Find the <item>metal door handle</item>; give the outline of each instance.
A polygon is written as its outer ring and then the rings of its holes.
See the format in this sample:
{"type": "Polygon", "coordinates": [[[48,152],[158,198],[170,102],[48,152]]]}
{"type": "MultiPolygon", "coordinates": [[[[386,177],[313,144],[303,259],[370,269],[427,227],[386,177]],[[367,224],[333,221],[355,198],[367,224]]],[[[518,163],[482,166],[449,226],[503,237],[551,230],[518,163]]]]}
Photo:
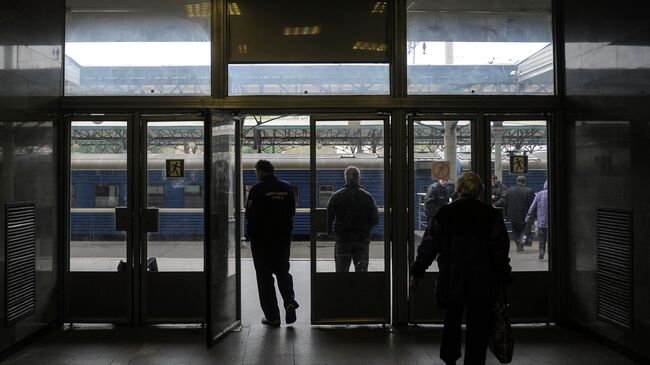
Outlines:
{"type": "Polygon", "coordinates": [[[130,212],[129,208],[123,207],[115,207],[115,231],[128,231],[130,224],[130,212]]]}
{"type": "Polygon", "coordinates": [[[159,208],[146,208],[143,213],[143,228],[145,232],[159,232],[159,208]]]}

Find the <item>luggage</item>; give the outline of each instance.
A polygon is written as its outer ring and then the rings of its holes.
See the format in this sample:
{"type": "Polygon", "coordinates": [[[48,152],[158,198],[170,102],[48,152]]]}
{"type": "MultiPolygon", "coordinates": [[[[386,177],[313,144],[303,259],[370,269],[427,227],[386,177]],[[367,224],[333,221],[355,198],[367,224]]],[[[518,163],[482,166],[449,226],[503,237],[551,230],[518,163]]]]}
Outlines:
{"type": "Polygon", "coordinates": [[[514,346],[514,341],[509,312],[509,305],[507,299],[506,290],[502,286],[497,302],[495,303],[494,312],[493,332],[489,344],[489,349],[502,364],[506,364],[512,361],[514,346]]]}
{"type": "Polygon", "coordinates": [[[521,243],[525,246],[532,246],[533,235],[533,223],[528,221],[525,225],[523,233],[522,232],[521,243]]]}

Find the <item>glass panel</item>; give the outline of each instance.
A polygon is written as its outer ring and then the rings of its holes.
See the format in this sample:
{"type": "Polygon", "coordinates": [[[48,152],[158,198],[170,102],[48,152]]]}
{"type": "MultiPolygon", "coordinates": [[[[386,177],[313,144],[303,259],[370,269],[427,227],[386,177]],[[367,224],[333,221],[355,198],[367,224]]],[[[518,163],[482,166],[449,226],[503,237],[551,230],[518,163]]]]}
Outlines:
{"type": "Polygon", "coordinates": [[[340,0],[330,1],[309,1],[285,0],[278,2],[259,0],[242,0],[228,4],[228,35],[230,47],[228,73],[228,95],[390,95],[388,52],[388,31],[390,3],[386,1],[367,0],[351,1],[340,0]]]}
{"type": "Polygon", "coordinates": [[[390,95],[389,68],[388,63],[376,64],[340,64],[231,64],[228,68],[228,95],[233,96],[260,95],[390,95]]]}
{"type": "Polygon", "coordinates": [[[71,123],[70,148],[70,174],[71,194],[70,225],[70,271],[118,271],[126,261],[126,232],[115,230],[115,207],[127,205],[127,121],[75,121],[71,123]]]}
{"type": "MultiPolygon", "coordinates": [[[[171,271],[180,272],[204,270],[204,207],[202,195],[204,180],[204,121],[175,121],[173,122],[148,122],[147,127],[147,186],[162,186],[165,193],[162,201],[157,190],[148,190],[146,206],[150,208],[159,208],[159,231],[147,233],[147,250],[148,262],[156,261],[157,271],[171,271]],[[167,160],[183,160],[182,176],[171,176],[166,170],[167,160]],[[190,195],[190,206],[186,205],[188,190],[190,195]]],[[[148,264],[148,271],[155,270],[153,264],[148,264]]]]}
{"type": "Polygon", "coordinates": [[[230,47],[229,63],[249,64],[258,63],[388,63],[388,29],[390,9],[389,2],[373,0],[313,0],[309,1],[291,0],[270,1],[264,0],[239,0],[228,4],[228,26],[227,33],[230,47]]]}
{"type": "Polygon", "coordinates": [[[65,95],[210,95],[211,39],[210,19],[211,7],[209,2],[192,4],[176,0],[126,2],[98,1],[90,3],[82,0],[66,0],[65,95]]]}
{"type": "MultiPolygon", "coordinates": [[[[282,116],[264,115],[245,116],[242,132],[242,164],[243,184],[242,217],[248,192],[257,182],[254,165],[258,160],[263,159],[271,161],[275,168],[275,175],[296,187],[297,191],[296,201],[297,205],[294,220],[293,234],[291,248],[291,260],[310,260],[310,178],[309,171],[310,117],[305,115],[286,115],[282,116]]],[[[250,249],[250,243],[245,236],[245,220],[242,219],[242,238],[246,239],[241,246],[241,254],[242,260],[252,265],[252,257],[250,249]]]]}
{"type": "MultiPolygon", "coordinates": [[[[429,221],[441,207],[452,201],[455,197],[455,181],[462,172],[471,171],[471,122],[467,120],[415,120],[413,127],[414,143],[413,147],[414,165],[414,185],[413,190],[416,194],[413,204],[414,208],[414,242],[413,253],[418,248],[429,221]]],[[[437,261],[427,269],[429,271],[438,271],[437,261]]]]}
{"type": "Polygon", "coordinates": [[[513,271],[548,271],[548,252],[549,248],[548,235],[548,172],[547,165],[548,157],[547,124],[545,120],[531,121],[491,121],[492,181],[489,187],[493,205],[502,212],[511,240],[510,257],[513,271]]]}
{"type": "Polygon", "coordinates": [[[478,2],[470,0],[452,1],[423,0],[407,4],[407,71],[408,95],[440,94],[469,95],[487,94],[510,95],[552,95],[554,91],[554,75],[551,0],[542,0],[531,2],[503,1],[478,2]]]}
{"type": "Polygon", "coordinates": [[[236,249],[238,242],[236,242],[236,207],[237,169],[235,157],[236,153],[236,128],[235,121],[228,119],[222,119],[218,114],[214,114],[211,129],[212,140],[211,161],[212,184],[209,188],[211,192],[211,207],[210,222],[211,226],[210,249],[210,275],[209,308],[211,321],[208,325],[209,341],[213,341],[237,320],[237,306],[239,302],[237,287],[237,262],[236,249]]]}
{"type": "Polygon", "coordinates": [[[340,121],[317,121],[316,154],[316,184],[319,190],[319,206],[327,198],[326,208],[327,214],[326,231],[317,233],[317,272],[385,271],[384,208],[384,120],[342,120],[340,121]],[[367,190],[360,186],[366,186],[367,190]]]}

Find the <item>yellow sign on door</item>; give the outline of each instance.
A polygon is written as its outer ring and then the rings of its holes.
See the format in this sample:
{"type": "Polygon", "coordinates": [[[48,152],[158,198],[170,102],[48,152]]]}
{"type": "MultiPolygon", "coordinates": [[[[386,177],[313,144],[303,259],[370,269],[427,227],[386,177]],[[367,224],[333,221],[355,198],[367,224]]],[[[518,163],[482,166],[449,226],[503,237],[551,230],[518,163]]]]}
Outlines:
{"type": "Polygon", "coordinates": [[[184,178],[184,160],[180,159],[166,159],[166,178],[184,178]]]}
{"type": "Polygon", "coordinates": [[[528,156],[524,155],[514,155],[510,156],[510,173],[515,174],[522,174],[520,173],[526,174],[528,171],[528,156]]]}

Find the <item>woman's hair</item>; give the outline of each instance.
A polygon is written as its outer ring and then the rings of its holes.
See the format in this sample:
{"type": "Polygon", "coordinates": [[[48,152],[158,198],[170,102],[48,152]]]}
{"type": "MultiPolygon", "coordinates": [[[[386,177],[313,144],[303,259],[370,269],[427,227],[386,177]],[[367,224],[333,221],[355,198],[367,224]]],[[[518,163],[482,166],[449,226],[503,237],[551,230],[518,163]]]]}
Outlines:
{"type": "Polygon", "coordinates": [[[458,178],[456,186],[456,191],[461,198],[466,198],[477,199],[483,188],[483,184],[479,175],[475,173],[470,171],[464,173],[458,178]]]}

